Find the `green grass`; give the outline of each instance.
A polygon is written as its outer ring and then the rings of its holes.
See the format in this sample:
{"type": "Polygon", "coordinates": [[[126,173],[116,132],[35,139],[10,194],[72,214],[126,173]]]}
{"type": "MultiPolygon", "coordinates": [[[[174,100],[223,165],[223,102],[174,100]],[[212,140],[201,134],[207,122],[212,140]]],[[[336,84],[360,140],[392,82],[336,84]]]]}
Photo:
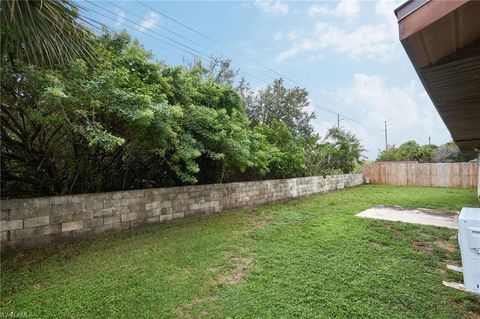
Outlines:
{"type": "Polygon", "coordinates": [[[2,313],[11,311],[37,318],[302,318],[480,318],[480,298],[442,286],[442,280],[461,280],[458,274],[446,271],[446,262],[459,263],[460,256],[457,248],[456,231],[452,230],[359,218],[353,215],[377,204],[459,210],[462,206],[478,206],[474,191],[453,189],[373,186],[362,187],[318,195],[285,204],[224,213],[198,219],[193,218],[58,247],[53,247],[3,256],[1,267],[2,272],[1,299],[2,313]]]}

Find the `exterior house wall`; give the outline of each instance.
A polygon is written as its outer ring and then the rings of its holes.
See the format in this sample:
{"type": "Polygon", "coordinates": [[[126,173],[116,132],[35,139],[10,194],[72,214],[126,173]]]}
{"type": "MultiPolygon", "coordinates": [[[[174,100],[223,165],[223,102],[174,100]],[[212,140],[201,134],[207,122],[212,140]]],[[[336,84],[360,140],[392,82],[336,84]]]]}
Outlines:
{"type": "Polygon", "coordinates": [[[26,199],[5,200],[1,202],[0,234],[1,248],[29,248],[93,237],[108,232],[124,230],[141,226],[161,223],[185,217],[202,215],[239,208],[258,206],[264,204],[280,202],[308,195],[360,185],[364,182],[362,173],[345,175],[319,176],[288,179],[205,185],[112,192],[26,199]]]}

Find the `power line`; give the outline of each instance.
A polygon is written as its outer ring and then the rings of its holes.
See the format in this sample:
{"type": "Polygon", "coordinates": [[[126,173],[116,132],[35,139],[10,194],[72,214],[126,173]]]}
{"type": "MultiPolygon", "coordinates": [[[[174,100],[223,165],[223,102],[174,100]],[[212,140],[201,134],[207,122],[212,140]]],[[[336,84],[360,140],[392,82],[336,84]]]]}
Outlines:
{"type": "MultiPolygon", "coordinates": [[[[140,29],[135,29],[136,31],[146,35],[158,41],[160,41],[175,48],[196,56],[196,54],[186,50],[178,47],[162,39],[160,39],[147,33],[140,29]]],[[[103,17],[113,21],[129,28],[134,28],[122,22],[116,21],[116,19],[115,19],[95,10],[88,8],[88,10],[97,14],[103,17]]],[[[113,30],[113,28],[100,23],[102,26],[113,30]]]]}
{"type": "MultiPolygon", "coordinates": [[[[143,26],[137,24],[136,22],[129,19],[124,16],[121,16],[114,12],[110,10],[104,8],[96,4],[89,0],[84,1],[88,3],[109,13],[121,18],[125,19],[127,21],[140,27],[140,29],[145,29],[163,38],[165,38],[172,42],[173,42],[187,49],[197,53],[201,55],[201,52],[195,49],[167,36],[161,34],[151,29],[143,27],[143,26]]],[[[96,11],[91,10],[94,12],[96,11]]],[[[95,13],[99,14],[98,12],[95,13]]],[[[119,21],[114,20],[117,22],[119,21]]]]}
{"type": "MultiPolygon", "coordinates": [[[[170,29],[163,26],[159,26],[157,27],[181,38],[199,46],[203,48],[208,50],[209,48],[200,43],[186,37],[170,29]]],[[[108,1],[105,1],[108,3],[122,10],[124,10],[123,8],[112,2],[108,1]]],[[[145,18],[141,16],[132,12],[130,12],[130,14],[137,17],[138,18],[143,19],[145,18]]]]}
{"type": "MultiPolygon", "coordinates": [[[[92,19],[89,19],[90,21],[99,25],[100,26],[97,26],[91,23],[87,23],[91,26],[97,30],[101,32],[102,30],[103,29],[119,33],[123,31],[122,30],[115,28],[111,26],[108,26],[105,24],[92,19]]],[[[172,51],[167,48],[162,46],[158,46],[160,49],[172,52],[172,51]]],[[[146,35],[148,35],[147,33],[146,35]]]]}
{"type": "MultiPolygon", "coordinates": [[[[135,30],[173,47],[189,54],[201,60],[209,59],[211,62],[211,57],[206,57],[199,51],[193,48],[171,38],[161,34],[153,30],[143,27],[134,21],[102,7],[88,0],[84,1],[117,17],[125,20],[137,27],[135,30]],[[146,30],[169,40],[185,48],[180,48],[164,40],[155,37],[143,31],[146,30]],[[197,53],[190,52],[189,50],[196,52],[197,53]]],[[[265,65],[250,58],[212,38],[161,12],[137,0],[135,1],[166,18],[198,34],[207,39],[216,43],[248,60],[257,65],[262,67],[287,80],[300,86],[302,86],[300,83],[285,76],[265,65]]],[[[325,107],[320,106],[315,103],[311,102],[312,105],[317,108],[337,116],[337,119],[341,115],[342,119],[346,119],[364,126],[362,122],[325,107]]],[[[124,26],[131,27],[124,23],[90,8],[88,9],[97,14],[124,26]]],[[[261,79],[243,71],[237,70],[238,73],[253,79],[263,84],[261,79]]],[[[323,95],[318,93],[319,96],[338,107],[342,107],[339,103],[323,95]]],[[[205,48],[206,47],[192,40],[166,28],[163,28],[175,34],[176,35],[205,48]]],[[[142,19],[144,18],[132,13],[130,13],[142,19]]],[[[115,7],[122,8],[116,5],[115,5],[115,7]]]]}
{"type": "MultiPolygon", "coordinates": [[[[129,19],[124,19],[135,26],[136,31],[146,35],[156,40],[160,41],[177,49],[187,53],[191,55],[195,58],[199,59],[206,62],[209,60],[211,61],[211,57],[207,57],[199,51],[195,50],[199,53],[193,53],[186,49],[179,47],[175,45],[145,32],[141,29],[145,29],[137,23],[129,19]]],[[[101,16],[124,26],[128,28],[134,28],[134,27],[128,25],[102,13],[92,9],[91,7],[87,9],[101,16]]],[[[255,80],[263,84],[263,80],[248,73],[238,70],[237,71],[238,73],[255,80]]],[[[116,15],[114,16],[125,18],[111,11],[94,4],[97,7],[101,8],[106,11],[110,13],[116,15]]],[[[108,29],[114,29],[101,23],[91,20],[97,23],[108,29]]],[[[146,29],[152,32],[154,32],[150,29],[146,29]]],[[[168,51],[168,49],[160,47],[168,51]]],[[[90,3],[90,1],[86,0],[86,1],[90,3]]]]}
{"type": "Polygon", "coordinates": [[[261,67],[295,84],[302,86],[301,84],[281,74],[269,67],[249,57],[244,55],[240,52],[224,44],[219,41],[214,39],[206,34],[196,30],[193,28],[170,16],[157,10],[148,5],[143,2],[135,0],[140,4],[162,16],[176,23],[210,41],[215,43],[247,60],[255,64],[256,65],[261,67]]]}
{"type": "MultiPolygon", "coordinates": [[[[240,53],[228,47],[206,35],[200,32],[199,32],[175,19],[137,0],[141,4],[155,12],[197,33],[210,40],[215,42],[231,51],[236,53],[254,63],[265,68],[270,71],[300,86],[301,84],[291,79],[260,63],[248,57],[244,56],[240,53]]],[[[123,19],[135,25],[140,27],[140,30],[137,29],[137,31],[142,32],[143,27],[139,25],[134,21],[119,15],[112,11],[95,4],[88,0],[84,0],[87,2],[103,10],[123,19]]],[[[200,52],[199,51],[170,38],[160,34],[150,29],[146,29],[152,32],[166,38],[198,53],[193,55],[198,58],[202,58],[199,56],[200,52]]],[[[318,105],[311,103],[318,108],[336,115],[340,115],[340,113],[318,105]]],[[[360,124],[362,125],[364,124],[354,119],[344,115],[341,116],[344,118],[360,124]]],[[[331,102],[336,104],[336,106],[341,106],[336,102],[329,98],[319,94],[321,96],[325,99],[331,102]]],[[[261,80],[251,75],[244,72],[238,72],[244,74],[247,76],[261,82],[261,80]]],[[[126,25],[109,17],[106,17],[124,25],[126,25]]],[[[93,10],[92,11],[105,17],[106,16],[97,12],[93,10]]],[[[191,52],[187,52],[191,54],[191,52]]]]}
{"type": "MultiPolygon", "coordinates": [[[[147,33],[141,29],[145,29],[143,27],[134,22],[129,22],[132,23],[136,27],[140,27],[134,29],[134,30],[150,37],[158,41],[160,41],[175,48],[191,55],[197,58],[202,58],[202,56],[198,55],[202,53],[197,54],[187,50],[188,49],[181,48],[175,45],[164,40],[147,33]]],[[[134,28],[134,27],[128,25],[104,14],[90,8],[87,9],[103,17],[116,22],[117,23],[122,25],[128,28],[134,28]]],[[[101,23],[98,24],[100,24],[105,28],[114,30],[116,30],[111,27],[101,23]]],[[[119,15],[116,16],[120,17],[119,15]]]]}
{"type": "MultiPolygon", "coordinates": [[[[205,38],[221,46],[247,60],[289,81],[301,87],[305,87],[298,82],[286,76],[263,64],[249,57],[244,55],[240,52],[230,47],[195,29],[168,15],[163,13],[139,0],[135,0],[140,4],[162,16],[205,38]]],[[[361,125],[365,125],[363,123],[357,120],[330,109],[316,105],[317,104],[311,103],[316,107],[336,115],[340,115],[344,118],[357,123],[361,125]]],[[[338,107],[342,107],[339,103],[330,98],[319,93],[313,93],[328,101],[332,104],[338,107]]]]}
{"type": "MultiPolygon", "coordinates": [[[[104,8],[88,0],[84,0],[88,3],[109,13],[114,15],[118,18],[121,18],[138,27],[137,31],[146,34],[143,29],[147,30],[155,34],[163,37],[188,49],[197,52],[193,53],[183,49],[173,46],[174,47],[188,53],[193,55],[193,56],[202,60],[211,60],[211,57],[207,57],[197,50],[181,43],[175,40],[161,34],[151,29],[145,28],[134,21],[118,14],[110,10],[104,8]]],[[[238,73],[256,80],[260,82],[264,82],[262,80],[248,73],[238,70],[237,71],[238,73]]],[[[93,12],[125,26],[130,27],[123,23],[96,11],[88,8],[93,12]]],[[[166,28],[162,28],[173,33],[192,42],[198,44],[198,43],[194,41],[182,36],[177,33],[166,28]]],[[[154,37],[150,35],[150,36],[167,44],[172,45],[167,42],[163,40],[154,37]]],[[[131,14],[138,17],[142,20],[144,18],[133,13],[131,14]]],[[[206,47],[200,44],[202,47],[206,47]]]]}
{"type": "Polygon", "coordinates": [[[215,43],[230,51],[255,64],[295,84],[302,86],[301,84],[283,75],[271,68],[249,57],[244,55],[240,52],[201,32],[193,28],[170,16],[155,9],[148,5],[143,2],[136,0],[139,3],[149,9],[174,22],[201,36],[206,39],[215,43]]]}

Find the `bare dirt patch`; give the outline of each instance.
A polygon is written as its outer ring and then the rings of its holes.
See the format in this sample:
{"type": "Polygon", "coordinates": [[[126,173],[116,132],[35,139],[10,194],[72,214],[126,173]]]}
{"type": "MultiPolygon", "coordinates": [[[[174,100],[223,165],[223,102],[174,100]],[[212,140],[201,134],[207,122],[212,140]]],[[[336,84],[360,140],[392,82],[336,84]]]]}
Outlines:
{"type": "MultiPolygon", "coordinates": [[[[243,244],[244,240],[248,240],[255,231],[262,228],[273,219],[269,215],[270,211],[265,211],[251,210],[245,216],[245,224],[237,230],[233,231],[233,235],[238,239],[238,244],[230,250],[225,252],[221,262],[207,270],[213,274],[208,280],[207,286],[211,286],[214,291],[219,287],[226,285],[235,285],[240,283],[245,277],[250,267],[254,264],[254,260],[250,256],[248,244],[243,244]]],[[[208,313],[204,311],[199,314],[194,312],[205,304],[210,303],[218,299],[218,294],[210,294],[212,295],[194,297],[190,302],[181,306],[174,310],[174,316],[177,318],[197,318],[208,317],[208,313]]]]}
{"type": "Polygon", "coordinates": [[[445,275],[449,274],[448,273],[446,269],[444,268],[438,268],[437,271],[442,274],[445,275]]]}
{"type": "Polygon", "coordinates": [[[429,246],[422,242],[416,241],[412,241],[411,246],[414,250],[431,255],[433,254],[433,248],[429,246]]]}
{"type": "Polygon", "coordinates": [[[457,246],[450,242],[446,241],[436,241],[435,244],[437,246],[448,251],[449,252],[454,252],[458,250],[457,246]]]}
{"type": "Polygon", "coordinates": [[[480,319],[480,313],[472,312],[468,312],[467,315],[469,318],[474,319],[480,319]]]}
{"type": "Polygon", "coordinates": [[[395,238],[401,240],[405,239],[403,238],[405,237],[403,232],[397,229],[395,229],[395,238]]]}
{"type": "Polygon", "coordinates": [[[231,270],[219,275],[218,280],[220,283],[232,285],[238,284],[245,276],[250,266],[253,262],[253,260],[249,258],[244,257],[242,258],[235,258],[235,267],[231,270]]]}

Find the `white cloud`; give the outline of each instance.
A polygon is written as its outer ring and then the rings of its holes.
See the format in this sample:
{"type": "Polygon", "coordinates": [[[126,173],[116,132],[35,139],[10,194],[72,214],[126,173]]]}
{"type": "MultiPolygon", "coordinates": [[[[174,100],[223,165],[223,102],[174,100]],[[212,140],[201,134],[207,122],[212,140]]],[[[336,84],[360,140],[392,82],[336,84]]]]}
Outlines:
{"type": "Polygon", "coordinates": [[[296,40],[299,36],[299,35],[298,31],[294,30],[293,31],[287,32],[280,31],[274,34],[274,35],[273,39],[276,41],[280,41],[285,39],[292,40],[290,41],[296,40]]]}
{"type": "Polygon", "coordinates": [[[287,33],[287,38],[290,40],[296,40],[299,36],[298,31],[294,30],[287,33]]]}
{"type": "MultiPolygon", "coordinates": [[[[310,89],[311,97],[316,105],[328,107],[354,119],[361,121],[364,125],[347,120],[341,122],[342,126],[357,135],[368,150],[367,156],[372,159],[376,157],[379,149],[383,149],[384,145],[383,124],[386,119],[389,123],[389,143],[398,145],[408,140],[415,140],[422,144],[427,143],[429,135],[436,144],[446,143],[450,138],[449,134],[435,109],[418,80],[399,81],[406,76],[402,74],[393,80],[378,74],[368,74],[364,71],[351,75],[351,83],[340,88],[329,91],[316,91],[338,102],[338,106],[325,105],[326,101],[316,97],[316,92],[310,89]]],[[[363,62],[355,65],[360,70],[372,65],[378,67],[378,62],[403,61],[398,59],[403,50],[398,39],[398,25],[393,11],[398,5],[398,0],[386,0],[370,4],[371,9],[367,19],[358,19],[353,23],[345,23],[346,15],[338,13],[334,16],[335,4],[328,8],[328,3],[314,6],[315,10],[310,12],[313,16],[321,14],[329,15],[314,19],[304,20],[308,24],[298,23],[298,27],[283,30],[275,36],[277,48],[282,48],[273,59],[279,63],[293,59],[307,61],[325,60],[320,63],[328,63],[332,56],[341,63],[347,58],[363,62]],[[335,19],[343,16],[345,19],[335,19]]],[[[318,133],[324,136],[328,128],[336,124],[336,116],[317,109],[317,118],[312,123],[318,133]]],[[[354,10],[349,14],[354,16],[358,13],[354,10]]],[[[367,14],[365,9],[361,14],[367,14]]],[[[412,75],[411,79],[417,79],[412,75]]]]}
{"type": "Polygon", "coordinates": [[[396,22],[396,18],[394,12],[395,8],[398,6],[394,1],[390,0],[384,0],[382,1],[377,1],[375,4],[375,10],[376,14],[380,16],[386,18],[384,19],[389,20],[391,19],[396,22]]]}
{"type": "Polygon", "coordinates": [[[142,31],[146,31],[145,30],[154,28],[158,23],[160,20],[160,16],[156,13],[152,11],[146,15],[144,20],[140,23],[142,31]]]}
{"type": "Polygon", "coordinates": [[[268,13],[279,14],[284,15],[288,13],[289,9],[288,5],[286,4],[281,0],[255,0],[254,4],[263,11],[268,13]]]}
{"type": "Polygon", "coordinates": [[[401,2],[396,2],[392,0],[379,0],[375,5],[375,14],[386,22],[389,25],[391,33],[397,38],[398,30],[397,19],[394,12],[395,8],[399,6],[401,2]]]}
{"type": "Polygon", "coordinates": [[[375,25],[363,25],[350,32],[338,27],[333,26],[323,23],[317,23],[315,27],[318,41],[318,45],[322,48],[332,48],[335,52],[343,53],[351,57],[362,57],[373,58],[384,57],[392,49],[392,45],[389,41],[389,35],[388,30],[385,24],[375,25]]]}
{"type": "MultiPolygon", "coordinates": [[[[393,86],[389,85],[387,78],[377,75],[369,75],[361,73],[353,74],[353,84],[349,87],[341,89],[329,94],[324,92],[323,93],[339,103],[344,107],[339,112],[360,120],[365,125],[361,126],[353,122],[343,120],[342,124],[359,136],[369,152],[369,157],[374,158],[378,150],[385,146],[382,133],[383,121],[387,120],[390,125],[390,139],[389,144],[399,144],[412,139],[417,141],[421,144],[427,142],[429,136],[438,143],[443,143],[450,140],[446,129],[441,129],[444,125],[434,107],[422,88],[414,80],[401,86],[393,86]]],[[[319,123],[315,126],[320,134],[324,134],[327,125],[319,123]]]]}
{"type": "Polygon", "coordinates": [[[352,58],[378,58],[386,60],[398,45],[395,41],[392,41],[391,33],[388,24],[370,25],[363,25],[356,28],[352,31],[348,31],[343,28],[320,22],[315,25],[313,33],[310,37],[302,38],[298,36],[291,47],[278,54],[274,60],[278,63],[282,62],[306,52],[324,50],[329,50],[346,55],[352,58]]]}
{"type": "Polygon", "coordinates": [[[331,10],[321,5],[315,4],[313,5],[311,5],[308,10],[308,15],[312,17],[313,17],[319,14],[328,14],[332,12],[334,10],[331,10]]]}
{"type": "Polygon", "coordinates": [[[317,55],[312,55],[307,58],[306,61],[311,62],[312,62],[320,60],[324,58],[324,55],[322,54],[315,54],[317,55]]]}
{"type": "MultiPolygon", "coordinates": [[[[275,62],[280,63],[292,58],[308,53],[308,59],[319,54],[323,55],[324,51],[331,51],[335,53],[343,54],[351,58],[361,58],[378,59],[383,62],[391,60],[392,56],[398,52],[399,44],[398,38],[397,23],[393,10],[397,5],[394,1],[390,0],[380,1],[375,3],[375,18],[372,23],[353,26],[322,22],[316,22],[311,28],[302,30],[295,30],[288,32],[282,32],[281,37],[277,36],[277,40],[290,40],[290,45],[281,52],[275,57],[275,62]],[[295,37],[289,37],[286,35],[294,33],[295,37]]],[[[360,8],[359,4],[355,1],[342,1],[332,10],[320,5],[312,5],[309,11],[310,15],[323,14],[330,14],[349,19],[358,15],[360,8]]]]}
{"type": "Polygon", "coordinates": [[[115,27],[118,27],[124,23],[125,17],[126,16],[124,12],[122,11],[117,11],[117,18],[115,23],[115,27]]]}
{"type": "Polygon", "coordinates": [[[393,123],[402,124],[402,127],[409,130],[413,127],[421,125],[431,126],[431,118],[424,109],[417,105],[417,99],[421,93],[417,89],[416,83],[413,81],[402,87],[394,86],[388,86],[386,78],[378,75],[367,75],[362,73],[358,73],[354,75],[354,85],[349,89],[339,91],[345,102],[351,105],[356,104],[366,106],[367,114],[367,118],[373,122],[380,123],[385,120],[389,120],[393,123]]]}
{"type": "Polygon", "coordinates": [[[315,121],[313,124],[314,131],[319,134],[321,138],[324,138],[326,135],[329,129],[333,127],[334,126],[333,122],[326,121],[322,120],[324,121],[315,121]]]}
{"type": "Polygon", "coordinates": [[[275,59],[276,63],[280,63],[296,56],[300,54],[301,53],[318,49],[318,43],[314,43],[311,39],[306,39],[302,41],[295,43],[293,46],[277,55],[275,59]]]}
{"type": "MultiPolygon", "coordinates": [[[[363,155],[369,158],[375,158],[377,153],[377,149],[372,147],[372,145],[376,145],[376,140],[375,136],[372,136],[367,128],[356,123],[343,120],[340,124],[341,128],[353,133],[360,141],[363,146],[366,150],[363,155]]],[[[337,123],[333,121],[320,120],[313,123],[313,127],[315,132],[319,134],[322,139],[326,137],[329,129],[333,127],[336,127],[337,123]]]]}
{"type": "Polygon", "coordinates": [[[319,14],[326,14],[335,16],[335,17],[344,19],[350,22],[354,20],[358,15],[360,11],[360,5],[358,0],[341,0],[334,9],[330,9],[321,5],[316,4],[309,6],[308,14],[313,17],[319,14]]]}

